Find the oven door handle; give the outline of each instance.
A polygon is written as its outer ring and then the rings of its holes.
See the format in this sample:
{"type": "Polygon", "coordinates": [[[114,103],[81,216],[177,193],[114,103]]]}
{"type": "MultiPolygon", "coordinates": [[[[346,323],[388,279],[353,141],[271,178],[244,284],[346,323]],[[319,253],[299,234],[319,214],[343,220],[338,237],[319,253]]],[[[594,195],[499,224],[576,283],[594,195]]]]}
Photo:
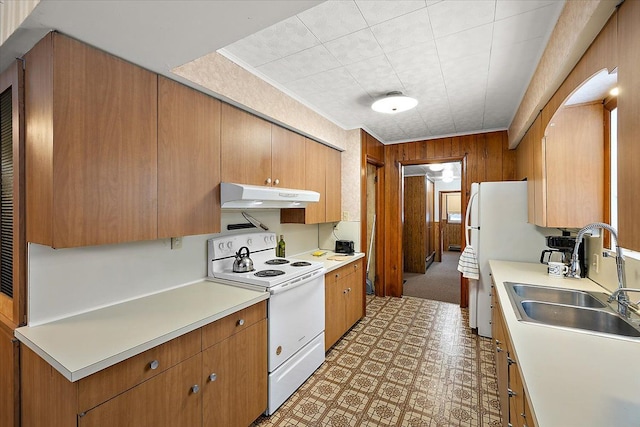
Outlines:
{"type": "Polygon", "coordinates": [[[270,294],[274,295],[291,290],[300,286],[304,285],[313,280],[324,275],[327,269],[323,268],[322,269],[314,271],[305,275],[300,278],[287,283],[282,285],[279,285],[269,290],[270,294]]]}

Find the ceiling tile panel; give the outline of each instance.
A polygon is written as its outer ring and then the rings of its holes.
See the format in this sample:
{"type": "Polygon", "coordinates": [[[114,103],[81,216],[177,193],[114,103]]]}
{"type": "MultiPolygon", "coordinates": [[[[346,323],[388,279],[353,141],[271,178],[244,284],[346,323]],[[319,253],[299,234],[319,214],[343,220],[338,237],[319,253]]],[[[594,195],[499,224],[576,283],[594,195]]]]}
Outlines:
{"type": "Polygon", "coordinates": [[[556,6],[562,6],[564,2],[560,2],[553,0],[497,0],[495,18],[497,21],[516,15],[546,6],[556,4],[556,6]]]}
{"type": "Polygon", "coordinates": [[[346,87],[357,87],[358,84],[349,72],[344,67],[340,67],[316,74],[300,79],[293,81],[288,84],[288,89],[289,89],[295,92],[304,92],[308,93],[313,92],[323,92],[330,93],[333,91],[342,89],[346,87]]]}
{"type": "Polygon", "coordinates": [[[495,1],[491,0],[453,0],[436,3],[428,8],[433,33],[436,39],[442,37],[479,26],[493,22],[495,9],[495,1]]]}
{"type": "Polygon", "coordinates": [[[224,48],[233,55],[238,57],[250,65],[255,67],[320,44],[320,42],[298,18],[295,16],[276,24],[224,48]]]}
{"type": "Polygon", "coordinates": [[[392,91],[402,90],[402,85],[385,56],[381,56],[345,66],[349,72],[360,85],[364,89],[372,96],[377,97],[392,91]]]}
{"type": "Polygon", "coordinates": [[[361,0],[356,0],[356,4],[366,20],[369,26],[373,26],[377,24],[425,7],[427,6],[424,0],[414,1],[407,1],[401,0],[397,1],[383,1],[361,0]]]}
{"type": "Polygon", "coordinates": [[[329,52],[323,44],[304,50],[276,61],[274,61],[259,67],[257,69],[278,82],[285,83],[335,68],[339,68],[341,65],[329,52]]]}
{"type": "Polygon", "coordinates": [[[542,37],[548,32],[546,30],[549,23],[555,24],[557,20],[559,12],[555,4],[517,15],[495,22],[494,27],[495,46],[500,46],[506,44],[514,44],[528,39],[542,37]]]}
{"type": "Polygon", "coordinates": [[[391,52],[420,43],[423,43],[433,39],[429,17],[426,7],[418,10],[382,23],[372,27],[373,33],[385,52],[391,52]]]}
{"type": "Polygon", "coordinates": [[[297,15],[300,19],[321,42],[327,42],[357,31],[368,27],[367,23],[353,0],[330,0],[297,15]]]}
{"type": "Polygon", "coordinates": [[[491,50],[493,34],[493,23],[484,25],[443,37],[436,41],[439,58],[443,61],[447,61],[473,55],[485,51],[487,52],[491,50]]]}
{"type": "Polygon", "coordinates": [[[382,55],[384,53],[370,29],[367,28],[326,43],[326,46],[330,53],[344,65],[346,65],[364,60],[370,58],[382,55]]]}

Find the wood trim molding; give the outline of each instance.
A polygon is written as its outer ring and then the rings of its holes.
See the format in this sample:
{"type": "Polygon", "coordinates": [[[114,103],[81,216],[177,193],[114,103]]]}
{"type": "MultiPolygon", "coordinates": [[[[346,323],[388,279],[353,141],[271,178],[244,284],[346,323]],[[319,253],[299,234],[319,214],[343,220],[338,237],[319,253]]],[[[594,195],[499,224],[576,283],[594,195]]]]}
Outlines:
{"type": "Polygon", "coordinates": [[[26,241],[24,208],[25,207],[25,128],[24,79],[23,62],[17,59],[10,67],[0,74],[0,93],[11,87],[12,92],[12,107],[13,121],[12,126],[14,181],[13,187],[14,199],[13,226],[13,296],[11,306],[3,303],[0,312],[2,321],[11,320],[10,326],[15,327],[26,324],[26,241]]]}

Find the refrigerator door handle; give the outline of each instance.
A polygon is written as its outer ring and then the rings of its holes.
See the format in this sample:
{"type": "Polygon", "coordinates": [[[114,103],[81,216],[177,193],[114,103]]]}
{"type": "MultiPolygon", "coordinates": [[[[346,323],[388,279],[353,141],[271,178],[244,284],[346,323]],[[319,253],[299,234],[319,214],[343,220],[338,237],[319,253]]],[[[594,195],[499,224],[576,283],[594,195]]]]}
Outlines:
{"type": "Polygon", "coordinates": [[[471,229],[479,229],[479,227],[476,227],[470,226],[470,218],[472,205],[474,201],[474,200],[478,194],[478,192],[474,192],[471,196],[467,207],[465,219],[465,240],[467,247],[470,243],[470,237],[469,233],[471,229]]]}

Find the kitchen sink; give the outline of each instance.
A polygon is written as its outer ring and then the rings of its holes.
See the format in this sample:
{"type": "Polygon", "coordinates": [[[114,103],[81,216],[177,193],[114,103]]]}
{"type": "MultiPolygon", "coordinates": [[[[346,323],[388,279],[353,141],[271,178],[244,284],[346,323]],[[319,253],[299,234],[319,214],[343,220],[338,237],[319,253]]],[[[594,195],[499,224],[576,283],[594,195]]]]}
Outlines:
{"type": "Polygon", "coordinates": [[[604,334],[622,337],[635,338],[640,338],[640,317],[633,312],[630,319],[626,319],[619,315],[614,308],[607,300],[608,295],[602,292],[590,292],[578,290],[557,288],[519,283],[505,282],[505,286],[518,320],[527,322],[559,327],[583,330],[598,334],[604,334]]]}
{"type": "Polygon", "coordinates": [[[631,337],[640,337],[640,330],[615,313],[603,310],[584,308],[572,306],[535,301],[525,301],[521,302],[522,309],[530,321],[562,327],[574,328],[609,334],[619,335],[631,337]]]}
{"type": "Polygon", "coordinates": [[[514,293],[524,299],[548,302],[583,307],[602,308],[608,305],[600,299],[602,299],[606,300],[607,296],[603,292],[598,298],[590,293],[578,290],[555,288],[517,283],[508,283],[507,287],[512,289],[514,293]]]}

